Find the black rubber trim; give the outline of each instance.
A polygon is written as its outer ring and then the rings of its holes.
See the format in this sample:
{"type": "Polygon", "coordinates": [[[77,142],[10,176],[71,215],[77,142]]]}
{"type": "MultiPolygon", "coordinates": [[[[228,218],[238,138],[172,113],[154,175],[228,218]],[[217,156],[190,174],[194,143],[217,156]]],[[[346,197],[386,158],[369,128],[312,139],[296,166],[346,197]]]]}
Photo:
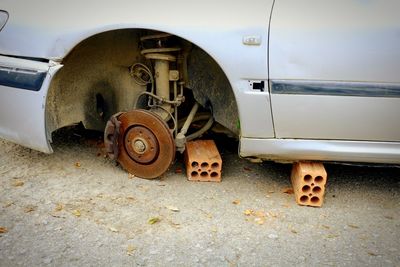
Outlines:
{"type": "Polygon", "coordinates": [[[301,95],[315,95],[338,96],[347,96],[370,97],[377,97],[400,98],[400,84],[370,83],[348,82],[330,82],[308,81],[299,81],[271,80],[271,94],[278,94],[301,95]]]}
{"type": "Polygon", "coordinates": [[[33,61],[42,62],[48,63],[49,61],[49,59],[33,57],[21,56],[12,55],[6,54],[0,54],[0,56],[3,56],[15,58],[24,59],[33,61]]]}

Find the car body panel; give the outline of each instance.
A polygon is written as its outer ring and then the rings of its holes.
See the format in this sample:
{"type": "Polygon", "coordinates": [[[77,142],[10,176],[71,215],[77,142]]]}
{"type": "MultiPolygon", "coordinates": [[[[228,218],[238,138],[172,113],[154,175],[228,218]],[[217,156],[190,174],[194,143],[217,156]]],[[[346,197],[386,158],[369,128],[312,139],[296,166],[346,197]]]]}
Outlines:
{"type": "Polygon", "coordinates": [[[383,1],[375,0],[325,0],[321,1],[309,0],[276,0],[271,20],[270,35],[270,80],[305,80],[332,81],[400,83],[400,50],[398,49],[400,40],[400,19],[398,13],[400,9],[400,2],[396,0],[387,0],[383,1]]]}
{"type": "Polygon", "coordinates": [[[400,95],[396,93],[384,98],[388,86],[400,90],[400,19],[398,13],[400,2],[396,0],[380,1],[355,0],[347,1],[279,0],[275,2],[270,28],[270,57],[269,62],[271,82],[284,81],[293,87],[302,88],[305,83],[313,84],[313,92],[303,92],[295,94],[292,92],[275,94],[273,87],[271,96],[276,138],[284,138],[379,141],[400,141],[400,122],[397,117],[400,112],[400,95]],[[339,95],[335,84],[343,85],[339,95]],[[370,94],[361,95],[359,91],[370,94]],[[360,81],[364,86],[360,87],[360,81]]]}
{"type": "Polygon", "coordinates": [[[272,88],[272,108],[274,112],[274,119],[276,135],[281,138],[323,139],[381,141],[400,141],[400,121],[398,117],[400,113],[400,86],[377,84],[373,87],[368,88],[366,84],[342,83],[320,84],[322,83],[296,82],[291,84],[298,86],[307,84],[313,86],[313,91],[305,92],[295,92],[293,95],[290,91],[275,93],[272,88]],[[372,97],[368,95],[377,95],[378,92],[382,92],[381,96],[372,97]],[[390,90],[384,90],[383,88],[392,89],[390,90]],[[352,95],[360,94],[356,96],[352,95]]]}
{"type": "Polygon", "coordinates": [[[266,61],[268,20],[272,6],[272,0],[264,1],[258,0],[249,5],[243,5],[241,0],[231,1],[228,9],[225,2],[205,1],[188,1],[183,4],[179,1],[165,1],[159,0],[150,2],[121,0],[112,3],[93,1],[58,1],[46,0],[36,3],[11,0],[3,0],[2,7],[10,13],[9,20],[5,28],[0,33],[0,45],[2,54],[51,59],[55,60],[64,58],[74,47],[87,38],[96,34],[111,30],[128,28],[151,29],[174,34],[192,42],[202,48],[216,60],[230,77],[241,78],[267,78],[267,66],[266,61]],[[261,37],[261,46],[247,46],[242,43],[243,36],[254,35],[261,37]],[[237,68],[238,64],[246,68],[237,68]],[[28,39],[30,46],[25,45],[28,39]],[[165,10],[174,10],[169,13],[165,10]],[[246,56],[237,57],[241,54],[246,56]]]}
{"type": "Polygon", "coordinates": [[[2,8],[8,11],[10,15],[8,23],[0,33],[0,54],[51,59],[59,62],[79,43],[93,35],[107,31],[131,28],[156,30],[170,33],[183,38],[197,45],[213,57],[223,70],[231,84],[237,101],[242,130],[242,134],[250,137],[269,138],[274,137],[270,104],[268,92],[264,93],[263,100],[247,85],[247,79],[268,80],[267,59],[268,23],[273,0],[262,1],[262,0],[253,1],[251,5],[244,5],[240,0],[230,1],[228,8],[225,2],[205,1],[188,1],[183,4],[179,1],[129,1],[119,0],[112,3],[93,1],[60,1],[44,0],[39,3],[5,0],[2,4],[2,8]],[[262,42],[258,45],[245,45],[242,40],[247,36],[258,36],[262,42]],[[247,106],[248,102],[256,102],[260,105],[247,106]],[[251,121],[246,118],[252,117],[251,121]]]}
{"type": "Polygon", "coordinates": [[[61,65],[52,63],[40,62],[23,59],[0,56],[0,69],[6,67],[21,72],[26,72],[27,70],[45,72],[46,75],[41,86],[41,90],[36,91],[17,88],[9,86],[0,85],[0,136],[14,142],[42,152],[49,153],[53,151],[48,141],[45,124],[45,117],[46,89],[49,85],[51,79],[56,72],[60,69],[61,65]]]}

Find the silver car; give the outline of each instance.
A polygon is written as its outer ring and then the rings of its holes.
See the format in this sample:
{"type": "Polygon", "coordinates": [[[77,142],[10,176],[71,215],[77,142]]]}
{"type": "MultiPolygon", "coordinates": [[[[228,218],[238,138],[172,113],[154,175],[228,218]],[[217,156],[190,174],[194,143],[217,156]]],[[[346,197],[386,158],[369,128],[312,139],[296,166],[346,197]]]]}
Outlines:
{"type": "Polygon", "coordinates": [[[152,178],[161,175],[172,162],[176,151],[184,152],[186,142],[197,138],[212,127],[240,140],[239,155],[245,157],[293,162],[303,160],[383,163],[400,164],[400,150],[400,0],[324,0],[184,1],[83,1],[30,1],[2,0],[0,6],[0,137],[46,153],[51,153],[52,133],[59,128],[80,123],[86,128],[105,132],[105,143],[110,157],[119,161],[128,171],[152,178]],[[192,131],[193,122],[200,126],[192,131]]]}

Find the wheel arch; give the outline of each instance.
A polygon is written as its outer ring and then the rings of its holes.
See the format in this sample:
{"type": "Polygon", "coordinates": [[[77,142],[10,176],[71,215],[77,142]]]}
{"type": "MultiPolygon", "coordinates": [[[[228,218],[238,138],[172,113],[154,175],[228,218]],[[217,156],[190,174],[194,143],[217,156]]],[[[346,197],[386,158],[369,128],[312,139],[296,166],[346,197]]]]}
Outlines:
{"type": "MultiPolygon", "coordinates": [[[[106,72],[96,85],[92,85],[98,88],[102,93],[90,92],[92,90],[81,88],[90,86],[86,81],[84,86],[76,85],[75,77],[84,81],[90,71],[82,73],[70,66],[76,66],[80,69],[86,67],[77,62],[96,64],[95,53],[86,58],[84,51],[88,49],[88,45],[95,43],[99,45],[98,49],[107,49],[107,56],[116,51],[109,51],[105,45],[101,46],[101,39],[109,45],[113,42],[109,39],[113,36],[123,37],[123,41],[117,45],[116,54],[121,55],[129,47],[129,37],[136,38],[134,44],[142,31],[158,31],[168,33],[194,45],[197,49],[198,58],[205,58],[200,65],[195,59],[193,63],[193,75],[198,75],[198,79],[191,85],[196,99],[204,106],[211,104],[217,121],[238,135],[239,130],[237,126],[239,115],[236,97],[228,74],[223,67],[223,60],[216,55],[209,46],[205,45],[189,34],[167,29],[150,27],[132,27],[133,25],[116,26],[104,27],[82,33],[71,42],[69,46],[63,48],[64,54],[62,58],[56,59],[64,66],[53,79],[48,92],[46,103],[46,124],[49,137],[55,129],[82,121],[87,128],[99,129],[99,124],[104,124],[105,120],[98,120],[93,124],[88,121],[93,118],[93,108],[88,113],[87,107],[99,104],[93,102],[93,95],[100,103],[102,97],[110,98],[112,105],[121,100],[118,94],[126,95],[122,91],[128,91],[131,86],[136,93],[129,93],[127,98],[132,100],[137,92],[144,89],[134,85],[127,75],[121,73],[121,68],[128,67],[127,62],[119,58],[120,62],[109,62],[118,65],[119,71],[117,75],[111,79],[105,78],[106,72]],[[212,65],[212,71],[217,74],[218,79],[210,79],[213,75],[202,67],[212,65]],[[109,86],[120,92],[107,90],[109,86]],[[115,80],[122,77],[119,83],[115,80]]],[[[138,50],[134,50],[129,54],[133,60],[139,58],[138,50]]],[[[128,103],[122,103],[115,105],[119,108],[127,109],[128,103]]],[[[107,117],[117,110],[109,110],[107,117]]]]}

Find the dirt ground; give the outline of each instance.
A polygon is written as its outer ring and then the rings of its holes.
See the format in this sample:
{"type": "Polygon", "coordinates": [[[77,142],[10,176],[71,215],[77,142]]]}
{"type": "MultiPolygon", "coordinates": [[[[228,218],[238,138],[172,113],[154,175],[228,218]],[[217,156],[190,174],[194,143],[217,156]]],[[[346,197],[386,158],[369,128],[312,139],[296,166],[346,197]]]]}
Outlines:
{"type": "Polygon", "coordinates": [[[182,159],[178,158],[171,170],[160,179],[148,181],[130,176],[104,156],[95,135],[84,135],[74,128],[58,132],[54,139],[54,154],[48,155],[0,140],[0,266],[311,266],[400,266],[400,168],[327,165],[328,184],[324,207],[318,208],[297,206],[292,195],[283,192],[290,186],[289,179],[291,165],[272,163],[255,164],[238,158],[236,142],[217,142],[223,157],[223,183],[200,183],[187,181],[183,173],[182,159]]]}

